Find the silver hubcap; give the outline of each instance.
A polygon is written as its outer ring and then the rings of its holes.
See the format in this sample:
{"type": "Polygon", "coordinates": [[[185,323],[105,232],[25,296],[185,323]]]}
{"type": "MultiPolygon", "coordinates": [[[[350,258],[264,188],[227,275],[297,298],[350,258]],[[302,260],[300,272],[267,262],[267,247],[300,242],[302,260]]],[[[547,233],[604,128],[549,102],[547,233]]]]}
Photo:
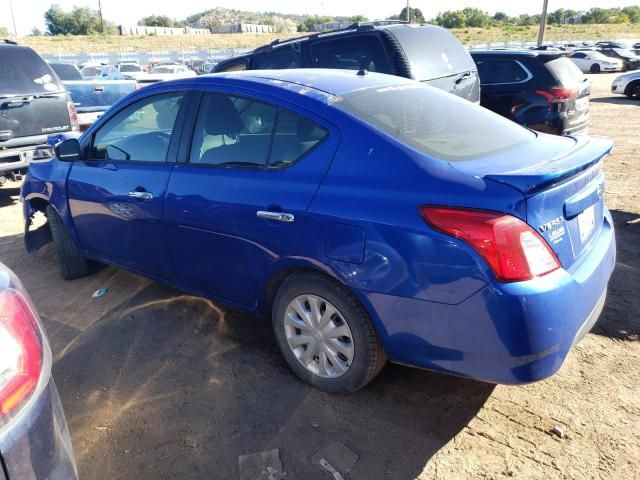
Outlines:
{"type": "Polygon", "coordinates": [[[301,364],[310,372],[323,378],[336,378],[345,374],[352,364],[354,353],[353,337],[350,329],[343,317],[334,305],[322,298],[314,295],[302,295],[293,299],[286,309],[284,321],[285,333],[289,347],[301,364]]]}

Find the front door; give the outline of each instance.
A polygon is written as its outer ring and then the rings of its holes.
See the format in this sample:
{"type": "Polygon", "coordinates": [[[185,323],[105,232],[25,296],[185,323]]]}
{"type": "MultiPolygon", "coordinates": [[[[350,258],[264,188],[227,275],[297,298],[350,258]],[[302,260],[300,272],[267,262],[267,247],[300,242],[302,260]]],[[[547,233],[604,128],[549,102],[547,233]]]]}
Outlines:
{"type": "Polygon", "coordinates": [[[106,121],[94,134],[85,161],[74,162],[67,182],[69,204],[75,228],[82,248],[90,255],[131,268],[140,272],[168,279],[173,275],[162,223],[162,210],[167,184],[173,163],[167,162],[171,143],[177,141],[172,134],[185,93],[178,91],[148,96],[129,105],[106,121]]]}
{"type": "Polygon", "coordinates": [[[305,213],[331,161],[339,141],[337,130],[309,112],[294,111],[263,100],[215,92],[204,92],[202,97],[186,162],[176,165],[170,177],[165,205],[165,220],[170,227],[168,237],[175,270],[180,281],[190,288],[246,306],[254,306],[256,302],[256,287],[267,266],[281,256],[294,255],[299,232],[305,227],[305,213]]]}

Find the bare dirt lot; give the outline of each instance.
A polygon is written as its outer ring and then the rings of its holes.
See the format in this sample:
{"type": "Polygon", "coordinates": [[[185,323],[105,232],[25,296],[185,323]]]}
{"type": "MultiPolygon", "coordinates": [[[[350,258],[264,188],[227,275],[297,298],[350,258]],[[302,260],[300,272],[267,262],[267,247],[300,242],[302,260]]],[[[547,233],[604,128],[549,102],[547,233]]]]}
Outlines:
{"type": "Polygon", "coordinates": [[[315,452],[333,442],[342,442],[360,456],[347,479],[452,479],[512,477],[530,479],[640,478],[640,224],[625,226],[626,221],[640,216],[640,103],[608,94],[613,75],[591,76],[594,84],[591,133],[612,136],[617,150],[606,159],[607,199],[617,227],[618,260],[604,313],[593,332],[573,350],[560,372],[549,380],[524,387],[497,386],[391,365],[369,386],[353,396],[330,396],[306,386],[292,375],[277,352],[268,321],[251,317],[109,266],[84,279],[65,283],[59,277],[52,247],[31,256],[24,253],[18,184],[0,188],[0,259],[17,272],[28,289],[48,329],[55,360],[53,371],[70,426],[81,479],[238,479],[238,455],[279,448],[287,480],[330,478],[310,461],[315,452]],[[91,298],[97,288],[109,288],[105,297],[91,298]],[[564,431],[564,439],[549,433],[556,425],[564,431]]]}

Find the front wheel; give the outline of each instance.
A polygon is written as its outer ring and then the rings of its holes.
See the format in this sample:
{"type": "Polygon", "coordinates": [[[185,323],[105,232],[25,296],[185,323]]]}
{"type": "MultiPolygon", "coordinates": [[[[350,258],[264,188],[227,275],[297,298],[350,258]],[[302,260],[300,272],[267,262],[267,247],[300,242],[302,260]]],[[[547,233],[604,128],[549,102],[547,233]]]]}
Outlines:
{"type": "Polygon", "coordinates": [[[69,232],[58,214],[52,206],[47,206],[46,211],[46,215],[53,240],[57,250],[59,261],[61,275],[64,280],[71,280],[85,276],[90,273],[90,262],[84,255],[69,232]]]}
{"type": "Polygon", "coordinates": [[[386,362],[386,357],[369,316],[353,295],[333,280],[321,274],[311,273],[289,275],[279,289],[274,302],[272,322],[277,343],[290,368],[303,380],[321,390],[331,393],[351,393],[365,386],[377,375],[386,362]]]}
{"type": "Polygon", "coordinates": [[[596,63],[595,63],[591,66],[590,71],[592,73],[600,73],[601,69],[600,65],[596,63]]]}
{"type": "Polygon", "coordinates": [[[630,98],[636,99],[640,99],[640,82],[636,82],[632,84],[627,88],[627,96],[630,98]]]}

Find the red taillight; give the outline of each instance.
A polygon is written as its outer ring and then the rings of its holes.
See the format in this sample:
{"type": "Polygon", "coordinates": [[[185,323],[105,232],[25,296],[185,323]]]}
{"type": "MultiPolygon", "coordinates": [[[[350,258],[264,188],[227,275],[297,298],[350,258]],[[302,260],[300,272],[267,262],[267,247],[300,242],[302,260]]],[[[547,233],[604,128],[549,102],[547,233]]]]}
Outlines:
{"type": "Polygon", "coordinates": [[[526,223],[513,216],[495,212],[468,209],[445,207],[423,206],[420,210],[421,215],[429,225],[440,231],[465,241],[473,247],[486,261],[498,280],[504,282],[522,281],[544,275],[560,268],[558,259],[545,240],[526,223]]]}
{"type": "Polygon", "coordinates": [[[75,105],[68,94],[67,96],[67,107],[72,131],[79,131],[79,120],[77,111],[75,105]]]}
{"type": "Polygon", "coordinates": [[[535,90],[536,93],[545,97],[548,103],[563,103],[576,98],[579,92],[578,88],[554,87],[550,87],[552,88],[541,90],[535,90]]]}
{"type": "Polygon", "coordinates": [[[15,290],[0,291],[0,416],[6,416],[27,399],[37,386],[43,363],[43,352],[39,329],[35,316],[24,296],[15,290]]]}

